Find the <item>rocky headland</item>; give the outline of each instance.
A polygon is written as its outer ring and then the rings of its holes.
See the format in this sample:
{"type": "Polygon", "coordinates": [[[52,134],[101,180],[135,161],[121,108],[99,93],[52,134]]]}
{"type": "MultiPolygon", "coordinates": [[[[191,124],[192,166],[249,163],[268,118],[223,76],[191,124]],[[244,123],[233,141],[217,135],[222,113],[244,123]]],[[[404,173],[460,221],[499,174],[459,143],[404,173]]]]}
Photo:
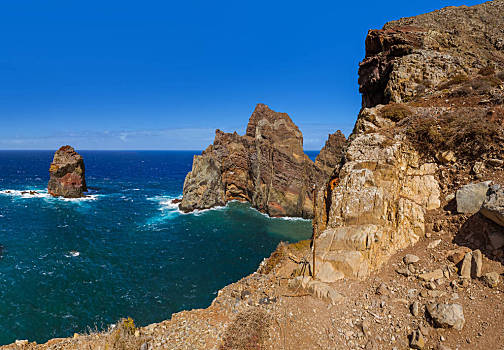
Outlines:
{"type": "Polygon", "coordinates": [[[49,169],[50,177],[48,184],[48,193],[55,197],[76,198],[82,197],[87,190],[85,178],[85,171],[84,162],[82,156],[75,151],[73,147],[66,145],[55,152],[54,157],[49,169]]]}
{"type": "MultiPolygon", "coordinates": [[[[195,192],[194,208],[187,201],[187,209],[194,209],[205,191],[221,204],[232,198],[244,199],[274,216],[289,212],[308,216],[309,184],[316,183],[312,240],[280,245],[255,273],[221,289],[209,308],[176,313],[169,320],[137,329],[129,318],[102,333],[78,335],[67,339],[54,339],[43,346],[21,341],[6,348],[77,349],[341,349],[500,349],[504,343],[504,283],[504,156],[504,0],[498,0],[471,7],[450,7],[430,13],[387,23],[383,29],[369,31],[366,40],[366,56],[359,67],[359,82],[363,101],[353,132],[336,160],[321,155],[313,167],[303,155],[300,135],[285,116],[272,123],[267,107],[260,105],[257,117],[252,118],[245,136],[217,132],[216,142],[194,161],[193,172],[198,166],[214,175],[215,182],[205,182],[202,170],[188,176],[183,194],[195,192]],[[288,169],[271,167],[277,157],[290,160],[284,164],[295,168],[308,182],[299,181],[290,193],[298,195],[297,205],[285,204],[278,210],[278,197],[264,195],[273,178],[292,173],[288,169]],[[271,148],[276,139],[272,124],[291,131],[280,134],[288,147],[271,148]],[[322,170],[327,178],[321,182],[312,181],[319,178],[305,168],[322,170]],[[268,181],[260,180],[265,173],[268,181]],[[210,194],[215,185],[219,190],[210,194]]],[[[326,149],[339,142],[330,136],[326,149]]]]}
{"type": "Polygon", "coordinates": [[[320,165],[314,164],[303,151],[303,137],[301,132],[286,113],[275,112],[263,104],[258,104],[251,116],[244,136],[235,133],[227,133],[217,130],[214,142],[200,155],[194,157],[192,170],[186,177],[183,189],[183,197],[179,206],[181,210],[188,212],[198,209],[205,209],[224,205],[231,200],[249,201],[252,206],[262,212],[275,217],[285,216],[309,218],[313,217],[313,203],[314,189],[325,183],[332,172],[331,165],[340,161],[346,140],[341,132],[331,137],[317,161],[320,165]]]}

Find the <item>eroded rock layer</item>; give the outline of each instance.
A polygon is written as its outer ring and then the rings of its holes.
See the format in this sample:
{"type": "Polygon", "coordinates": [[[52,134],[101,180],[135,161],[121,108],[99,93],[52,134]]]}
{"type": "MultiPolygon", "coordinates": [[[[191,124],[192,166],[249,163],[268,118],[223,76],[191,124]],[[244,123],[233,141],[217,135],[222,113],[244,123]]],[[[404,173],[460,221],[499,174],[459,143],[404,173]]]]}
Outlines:
{"type": "Polygon", "coordinates": [[[485,168],[502,166],[503,149],[504,91],[504,1],[494,1],[473,7],[447,8],[420,16],[387,23],[382,30],[370,30],[366,39],[366,58],[360,63],[359,76],[360,90],[363,96],[362,107],[341,164],[335,168],[330,180],[317,194],[314,224],[314,235],[316,251],[316,268],[319,278],[331,281],[342,276],[362,278],[382,265],[395,252],[415,243],[425,232],[425,215],[427,211],[438,208],[441,203],[440,193],[448,191],[458,184],[467,168],[478,176],[485,168]]]}
{"type": "MultiPolygon", "coordinates": [[[[286,113],[277,113],[264,104],[258,104],[249,120],[245,135],[241,136],[236,133],[227,133],[217,130],[214,142],[200,155],[194,157],[192,170],[186,177],[180,209],[186,211],[209,208],[223,205],[230,200],[248,201],[257,209],[272,216],[292,216],[308,218],[313,217],[313,200],[314,188],[323,184],[329,176],[325,169],[318,168],[303,151],[303,140],[302,133],[286,113]]],[[[329,160],[329,155],[324,156],[329,160]]]]}
{"type": "Polygon", "coordinates": [[[82,156],[75,151],[73,147],[67,145],[61,147],[55,154],[49,170],[50,174],[50,178],[48,184],[48,191],[52,196],[70,198],[77,198],[82,197],[87,190],[86,186],[84,162],[82,156]]]}

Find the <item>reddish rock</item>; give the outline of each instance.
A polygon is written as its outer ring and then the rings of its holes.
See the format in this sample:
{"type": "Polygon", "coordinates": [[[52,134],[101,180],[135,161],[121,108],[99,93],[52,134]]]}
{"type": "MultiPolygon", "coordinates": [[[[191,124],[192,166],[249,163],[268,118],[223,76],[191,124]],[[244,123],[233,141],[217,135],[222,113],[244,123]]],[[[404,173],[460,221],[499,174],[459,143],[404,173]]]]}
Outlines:
{"type": "Polygon", "coordinates": [[[68,146],[62,146],[55,154],[49,170],[50,174],[50,179],[48,185],[48,191],[51,195],[56,197],[75,198],[84,197],[83,193],[87,191],[85,177],[85,170],[83,158],[72,147],[67,145],[68,146]]]}
{"type": "Polygon", "coordinates": [[[315,161],[315,165],[327,173],[331,175],[334,171],[338,169],[341,163],[343,157],[344,151],[347,145],[347,140],[344,135],[339,129],[335,133],[329,134],[328,139],[317,157],[315,161]]]}
{"type": "Polygon", "coordinates": [[[271,216],[292,216],[309,218],[313,217],[313,187],[322,185],[328,179],[328,174],[313,163],[303,151],[303,135],[286,113],[277,113],[264,104],[258,104],[250,118],[245,135],[241,136],[236,133],[227,133],[217,130],[214,143],[207,148],[202,154],[194,158],[192,171],[186,177],[180,209],[187,212],[196,209],[203,209],[223,205],[230,200],[248,201],[257,209],[271,216]]]}

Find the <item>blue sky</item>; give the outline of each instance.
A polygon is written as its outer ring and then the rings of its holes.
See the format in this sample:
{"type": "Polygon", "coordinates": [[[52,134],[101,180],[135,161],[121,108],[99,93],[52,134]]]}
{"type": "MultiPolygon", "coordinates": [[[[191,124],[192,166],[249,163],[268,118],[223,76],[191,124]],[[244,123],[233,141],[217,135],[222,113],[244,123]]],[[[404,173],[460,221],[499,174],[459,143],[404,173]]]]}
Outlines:
{"type": "Polygon", "coordinates": [[[358,62],[364,57],[364,40],[368,29],[381,28],[386,21],[431,11],[445,6],[474,5],[482,1],[357,1],[349,2],[327,1],[119,1],[43,1],[4,0],[0,5],[1,54],[0,59],[0,149],[55,149],[65,143],[81,149],[202,149],[212,142],[215,128],[242,133],[257,102],[265,103],[275,110],[288,113],[303,132],[305,149],[320,149],[329,133],[340,129],[348,136],[360,107],[357,79],[358,62]]]}

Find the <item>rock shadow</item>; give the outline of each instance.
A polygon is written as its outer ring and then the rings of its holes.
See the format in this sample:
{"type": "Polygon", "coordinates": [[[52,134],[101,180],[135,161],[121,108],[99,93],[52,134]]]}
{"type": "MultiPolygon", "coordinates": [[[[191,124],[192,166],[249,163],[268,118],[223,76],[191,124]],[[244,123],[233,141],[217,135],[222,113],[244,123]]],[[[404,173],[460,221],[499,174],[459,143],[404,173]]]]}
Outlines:
{"type": "Polygon", "coordinates": [[[454,237],[453,242],[459,245],[469,247],[471,250],[480,249],[487,258],[504,264],[504,228],[501,226],[488,219],[478,212],[467,219],[461,226],[454,237]]]}

